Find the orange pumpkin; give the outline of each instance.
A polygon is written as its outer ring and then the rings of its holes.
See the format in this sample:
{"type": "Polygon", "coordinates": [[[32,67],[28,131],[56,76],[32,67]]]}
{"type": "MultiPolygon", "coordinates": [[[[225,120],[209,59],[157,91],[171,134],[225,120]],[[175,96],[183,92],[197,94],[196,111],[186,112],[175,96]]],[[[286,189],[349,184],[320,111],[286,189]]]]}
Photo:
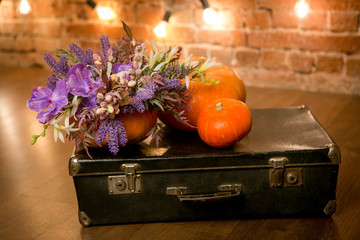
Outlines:
{"type": "MultiPolygon", "coordinates": [[[[146,139],[154,126],[157,120],[157,112],[153,111],[145,111],[141,113],[136,112],[132,114],[119,114],[116,119],[121,120],[124,127],[128,140],[127,145],[140,142],[146,139]]],[[[90,147],[99,147],[94,140],[90,139],[90,147]]],[[[106,141],[101,144],[105,147],[107,145],[106,141]]]]}
{"type": "Polygon", "coordinates": [[[205,72],[204,78],[214,79],[215,81],[219,81],[219,83],[215,85],[208,85],[191,80],[188,91],[191,93],[191,97],[188,103],[191,108],[191,110],[185,112],[185,116],[189,119],[189,124],[195,127],[192,128],[178,121],[169,113],[159,113],[159,117],[165,124],[177,129],[181,130],[196,131],[197,121],[198,116],[201,110],[205,107],[210,103],[218,99],[223,98],[231,98],[240,100],[245,102],[246,98],[246,90],[243,82],[236,73],[233,69],[225,65],[219,65],[209,69],[205,72]]]}
{"type": "Polygon", "coordinates": [[[241,101],[234,99],[225,98],[214,101],[200,112],[197,122],[199,137],[207,144],[213,147],[222,148],[227,147],[232,145],[244,137],[250,132],[252,124],[252,119],[250,111],[246,105],[241,101]]]}
{"type": "Polygon", "coordinates": [[[127,133],[128,144],[136,143],[140,142],[144,140],[148,137],[148,135],[154,126],[157,120],[157,112],[155,111],[145,111],[142,113],[124,114],[120,114],[119,113],[118,118],[122,123],[125,129],[126,135],[127,133]]]}

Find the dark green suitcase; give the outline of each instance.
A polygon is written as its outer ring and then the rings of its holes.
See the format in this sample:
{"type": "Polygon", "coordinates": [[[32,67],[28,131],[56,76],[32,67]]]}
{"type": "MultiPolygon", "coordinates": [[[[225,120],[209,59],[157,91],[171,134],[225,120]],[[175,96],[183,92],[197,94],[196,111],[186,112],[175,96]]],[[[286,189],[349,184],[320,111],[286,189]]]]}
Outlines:
{"type": "Polygon", "coordinates": [[[117,224],[143,222],[174,221],[212,219],[291,217],[320,217],[331,216],[335,209],[337,176],[340,159],[340,150],[306,107],[275,109],[252,109],[253,125],[250,134],[233,146],[225,149],[215,149],[204,144],[196,133],[181,132],[167,129],[163,142],[159,148],[143,143],[126,147],[115,157],[108,153],[107,149],[90,149],[93,161],[83,152],[76,153],[69,160],[69,171],[74,181],[78,202],[80,223],[85,226],[107,224],[117,224]]]}

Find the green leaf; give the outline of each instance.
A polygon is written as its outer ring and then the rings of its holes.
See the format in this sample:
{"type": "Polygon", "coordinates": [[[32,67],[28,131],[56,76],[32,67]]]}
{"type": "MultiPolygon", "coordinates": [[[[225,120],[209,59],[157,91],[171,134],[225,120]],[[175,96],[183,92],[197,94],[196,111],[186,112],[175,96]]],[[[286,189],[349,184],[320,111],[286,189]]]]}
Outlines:
{"type": "Polygon", "coordinates": [[[38,138],[34,138],[31,142],[30,144],[33,145],[36,143],[37,139],[38,138]]]}
{"type": "Polygon", "coordinates": [[[127,36],[131,39],[134,38],[132,36],[132,32],[130,28],[126,25],[124,21],[122,21],[123,25],[123,28],[127,36]]]}
{"type": "Polygon", "coordinates": [[[161,101],[159,101],[156,99],[155,99],[151,102],[156,105],[163,111],[164,111],[164,109],[160,102],[161,101]]]}

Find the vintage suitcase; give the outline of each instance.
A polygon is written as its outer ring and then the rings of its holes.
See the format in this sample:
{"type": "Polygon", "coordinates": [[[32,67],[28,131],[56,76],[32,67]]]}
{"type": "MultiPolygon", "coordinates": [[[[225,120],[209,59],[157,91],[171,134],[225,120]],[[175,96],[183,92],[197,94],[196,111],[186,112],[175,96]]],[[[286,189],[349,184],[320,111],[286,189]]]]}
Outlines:
{"type": "Polygon", "coordinates": [[[320,217],[331,216],[335,210],[336,188],[340,154],[339,149],[307,108],[301,107],[274,109],[252,109],[253,125],[250,134],[233,146],[225,149],[215,149],[204,144],[196,133],[181,132],[167,129],[162,145],[158,148],[144,143],[127,147],[116,157],[108,153],[107,149],[90,149],[93,161],[83,152],[75,153],[69,160],[69,171],[74,181],[78,202],[80,223],[85,226],[104,224],[113,224],[143,222],[211,219],[289,217],[320,217]]]}

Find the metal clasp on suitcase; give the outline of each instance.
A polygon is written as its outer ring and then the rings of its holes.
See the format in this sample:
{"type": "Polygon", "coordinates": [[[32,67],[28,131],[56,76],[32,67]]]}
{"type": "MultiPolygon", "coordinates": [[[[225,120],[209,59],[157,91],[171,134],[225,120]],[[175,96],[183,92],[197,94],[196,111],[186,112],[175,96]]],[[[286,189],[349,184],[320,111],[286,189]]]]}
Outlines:
{"type": "Polygon", "coordinates": [[[108,177],[108,184],[109,194],[124,194],[141,193],[142,191],[141,179],[141,175],[136,172],[140,169],[140,164],[122,164],[121,166],[121,170],[125,172],[125,175],[109,176],[108,177]]]}
{"type": "Polygon", "coordinates": [[[269,165],[270,164],[274,167],[269,170],[270,182],[270,187],[276,188],[277,187],[296,187],[303,186],[303,168],[300,167],[296,168],[287,168],[286,165],[288,163],[288,159],[285,157],[279,157],[275,158],[271,158],[269,161],[269,165]]]}
{"type": "Polygon", "coordinates": [[[220,185],[218,188],[219,192],[206,194],[188,194],[188,188],[186,187],[167,187],[166,192],[167,195],[173,195],[178,197],[180,201],[212,201],[216,200],[227,199],[235,197],[240,196],[241,190],[241,184],[227,184],[225,185],[220,185]]]}

